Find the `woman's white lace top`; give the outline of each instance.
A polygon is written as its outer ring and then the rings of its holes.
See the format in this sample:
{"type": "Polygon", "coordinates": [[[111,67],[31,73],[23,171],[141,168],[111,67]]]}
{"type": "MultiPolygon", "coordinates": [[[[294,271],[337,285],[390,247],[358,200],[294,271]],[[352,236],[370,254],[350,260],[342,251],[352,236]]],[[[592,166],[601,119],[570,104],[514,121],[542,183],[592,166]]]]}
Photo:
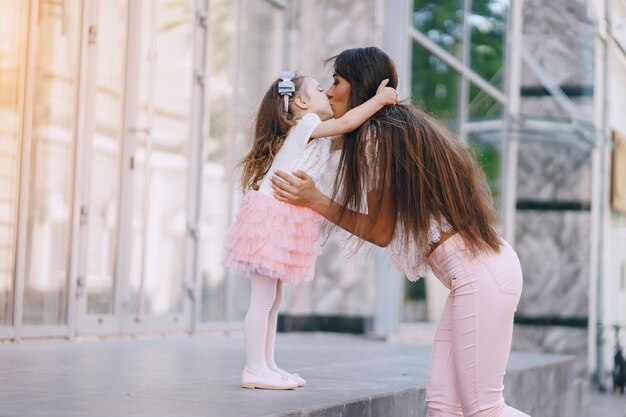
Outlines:
{"type": "Polygon", "coordinates": [[[411,238],[408,239],[408,246],[405,242],[405,234],[400,223],[396,224],[394,235],[391,242],[386,248],[387,253],[395,267],[399,269],[411,281],[415,281],[426,275],[429,269],[428,262],[428,256],[433,245],[440,241],[442,231],[445,233],[451,232],[452,228],[445,219],[441,224],[431,218],[428,236],[428,242],[420,243],[416,242],[411,238]]]}

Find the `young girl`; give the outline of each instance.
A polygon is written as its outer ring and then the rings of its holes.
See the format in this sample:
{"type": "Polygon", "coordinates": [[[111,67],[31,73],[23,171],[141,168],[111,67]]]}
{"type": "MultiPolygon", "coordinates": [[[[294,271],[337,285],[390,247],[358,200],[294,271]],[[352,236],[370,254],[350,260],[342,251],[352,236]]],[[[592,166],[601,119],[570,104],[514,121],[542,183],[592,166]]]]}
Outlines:
{"type": "Polygon", "coordinates": [[[284,71],[265,94],[258,111],[252,148],[243,161],[242,186],[246,194],[230,231],[223,266],[237,274],[249,278],[251,283],[250,305],[245,320],[246,365],[242,374],[242,386],[247,388],[290,389],[305,385],[305,380],[278,367],[273,359],[277,317],[282,295],[283,283],[299,284],[313,279],[316,259],[321,252],[320,234],[323,217],[310,209],[279,202],[272,195],[271,183],[264,176],[278,169],[288,172],[297,169],[307,172],[317,180],[325,168],[329,155],[330,141],[324,137],[347,133],[357,128],[386,104],[396,104],[397,92],[386,86],[388,79],[381,82],[374,97],[338,119],[332,119],[333,112],[328,99],[316,81],[311,78],[284,71]]]}

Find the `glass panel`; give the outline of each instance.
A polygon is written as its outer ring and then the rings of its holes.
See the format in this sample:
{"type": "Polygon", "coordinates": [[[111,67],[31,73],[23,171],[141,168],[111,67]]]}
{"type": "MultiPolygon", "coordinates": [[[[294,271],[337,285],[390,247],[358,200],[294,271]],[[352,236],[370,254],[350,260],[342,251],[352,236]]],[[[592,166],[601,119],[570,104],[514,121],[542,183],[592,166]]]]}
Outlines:
{"type": "Polygon", "coordinates": [[[139,66],[139,106],[137,120],[135,124],[136,139],[132,225],[132,239],[130,276],[131,310],[140,314],[164,314],[182,311],[184,292],[184,256],[187,215],[187,186],[188,164],[187,147],[190,133],[191,93],[193,70],[193,0],[161,0],[143,2],[142,33],[139,66]]]}
{"type": "Polygon", "coordinates": [[[205,147],[208,152],[204,160],[203,171],[202,233],[200,270],[203,287],[201,320],[214,321],[226,320],[226,302],[232,313],[231,319],[242,320],[247,310],[249,287],[247,280],[233,276],[229,277],[233,299],[227,300],[226,273],[220,265],[224,252],[226,229],[231,219],[231,207],[237,208],[240,200],[239,171],[234,171],[234,161],[238,160],[249,147],[251,123],[257,105],[270,82],[279,73],[282,54],[282,31],[283,11],[266,1],[245,0],[241,10],[241,24],[237,27],[233,0],[217,0],[211,2],[209,40],[210,44],[208,96],[209,108],[209,131],[205,147]],[[247,41],[240,44],[240,51],[234,49],[233,30],[239,30],[241,38],[247,41]],[[235,197],[231,203],[233,189],[235,197]],[[235,66],[238,57],[239,63],[235,66]]]}
{"type": "MultiPolygon", "coordinates": [[[[472,11],[468,18],[470,33],[470,63],[471,69],[498,88],[503,89],[503,72],[506,20],[509,4],[509,0],[472,0],[472,11]]],[[[437,113],[443,113],[451,119],[455,119],[459,75],[452,70],[441,60],[415,44],[413,52],[413,93],[415,98],[425,104],[428,110],[437,113]]],[[[461,59],[462,27],[462,16],[463,0],[432,1],[415,0],[413,19],[415,27],[444,49],[461,59]]],[[[470,100],[474,106],[470,110],[470,118],[501,116],[501,108],[490,99],[485,102],[485,94],[477,87],[472,85],[470,91],[470,100]]]]}
{"type": "Polygon", "coordinates": [[[124,72],[125,34],[127,15],[127,0],[109,0],[105,7],[100,7],[98,21],[99,31],[108,35],[99,37],[97,44],[96,92],[94,108],[94,120],[95,126],[92,144],[91,179],[89,209],[89,228],[86,284],[87,302],[87,312],[91,314],[112,314],[114,307],[114,291],[115,245],[118,221],[120,157],[122,141],[122,117],[124,72]]]}
{"type": "Polygon", "coordinates": [[[413,43],[412,60],[412,78],[411,82],[412,88],[412,99],[426,110],[445,120],[449,120],[450,124],[455,127],[457,118],[458,96],[460,75],[441,60],[416,43],[413,43]]]}
{"type": "Polygon", "coordinates": [[[468,108],[470,121],[478,121],[486,119],[500,119],[503,114],[503,106],[491,96],[475,85],[470,83],[470,89],[469,104],[468,108]]]}
{"type": "Polygon", "coordinates": [[[209,46],[207,95],[208,107],[208,133],[204,147],[207,154],[203,156],[202,179],[201,244],[199,265],[202,284],[202,299],[201,320],[222,321],[226,319],[226,284],[224,271],[220,264],[224,249],[226,230],[230,219],[229,212],[230,190],[232,165],[228,162],[233,160],[232,153],[234,98],[236,74],[236,61],[235,40],[232,34],[236,26],[235,3],[231,0],[217,0],[211,2],[208,42],[209,46]]]}
{"type": "Polygon", "coordinates": [[[496,208],[500,209],[500,189],[501,183],[500,179],[502,156],[502,130],[492,130],[494,131],[473,132],[468,135],[468,142],[475,152],[478,162],[486,176],[494,201],[496,208]]]}
{"type": "Polygon", "coordinates": [[[17,2],[10,0],[0,0],[0,39],[11,39],[11,42],[0,42],[0,326],[12,324],[14,260],[15,262],[19,174],[20,149],[23,97],[23,82],[25,55],[27,22],[27,2],[17,2]]]}
{"type": "Polygon", "coordinates": [[[461,58],[461,39],[463,34],[462,27],[462,0],[443,0],[439,1],[425,0],[414,0],[413,25],[415,28],[423,33],[431,40],[450,53],[458,58],[461,58]]]}
{"type": "Polygon", "coordinates": [[[473,84],[470,84],[470,100],[468,108],[470,121],[475,123],[469,123],[472,128],[468,135],[468,140],[470,144],[475,150],[478,161],[486,176],[497,208],[500,208],[500,192],[501,182],[500,180],[502,155],[502,124],[503,106],[490,96],[473,84]]]}
{"type": "Polygon", "coordinates": [[[74,136],[79,40],[79,16],[81,8],[78,0],[60,1],[41,1],[39,5],[35,66],[32,138],[30,161],[29,205],[28,214],[26,275],[24,294],[24,324],[66,324],[67,293],[74,168],[74,136]]]}
{"type": "Polygon", "coordinates": [[[472,69],[493,85],[503,90],[503,71],[506,25],[506,18],[509,7],[509,0],[472,0],[472,12],[468,21],[471,26],[471,37],[470,60],[472,69]]]}

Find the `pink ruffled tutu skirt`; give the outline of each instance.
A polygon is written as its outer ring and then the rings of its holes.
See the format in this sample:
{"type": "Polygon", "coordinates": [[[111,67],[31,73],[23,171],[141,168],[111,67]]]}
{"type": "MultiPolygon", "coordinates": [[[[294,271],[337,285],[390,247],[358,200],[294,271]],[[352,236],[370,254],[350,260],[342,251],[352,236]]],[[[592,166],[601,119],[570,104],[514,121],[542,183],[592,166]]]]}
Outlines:
{"type": "Polygon", "coordinates": [[[234,223],[229,230],[226,249],[227,253],[222,263],[224,267],[239,275],[247,277],[258,274],[282,280],[287,283],[296,284],[312,280],[314,276],[316,259],[321,252],[321,229],[324,219],[320,214],[308,208],[296,206],[278,201],[273,196],[251,190],[245,196],[238,212],[234,223]]]}

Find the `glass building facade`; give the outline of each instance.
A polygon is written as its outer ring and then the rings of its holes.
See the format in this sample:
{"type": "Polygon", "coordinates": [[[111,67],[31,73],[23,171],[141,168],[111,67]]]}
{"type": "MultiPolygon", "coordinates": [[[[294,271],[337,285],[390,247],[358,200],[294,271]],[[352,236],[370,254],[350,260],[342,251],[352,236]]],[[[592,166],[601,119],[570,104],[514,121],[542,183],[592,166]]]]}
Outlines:
{"type": "Polygon", "coordinates": [[[243,306],[229,300],[233,292],[248,291],[236,278],[227,281],[219,263],[233,204],[232,182],[234,162],[248,142],[249,120],[259,95],[281,67],[283,49],[284,3],[273,1],[114,0],[110,1],[52,0],[24,1],[1,0],[0,5],[0,159],[0,338],[173,331],[211,328],[212,323],[241,319],[243,306]]]}

